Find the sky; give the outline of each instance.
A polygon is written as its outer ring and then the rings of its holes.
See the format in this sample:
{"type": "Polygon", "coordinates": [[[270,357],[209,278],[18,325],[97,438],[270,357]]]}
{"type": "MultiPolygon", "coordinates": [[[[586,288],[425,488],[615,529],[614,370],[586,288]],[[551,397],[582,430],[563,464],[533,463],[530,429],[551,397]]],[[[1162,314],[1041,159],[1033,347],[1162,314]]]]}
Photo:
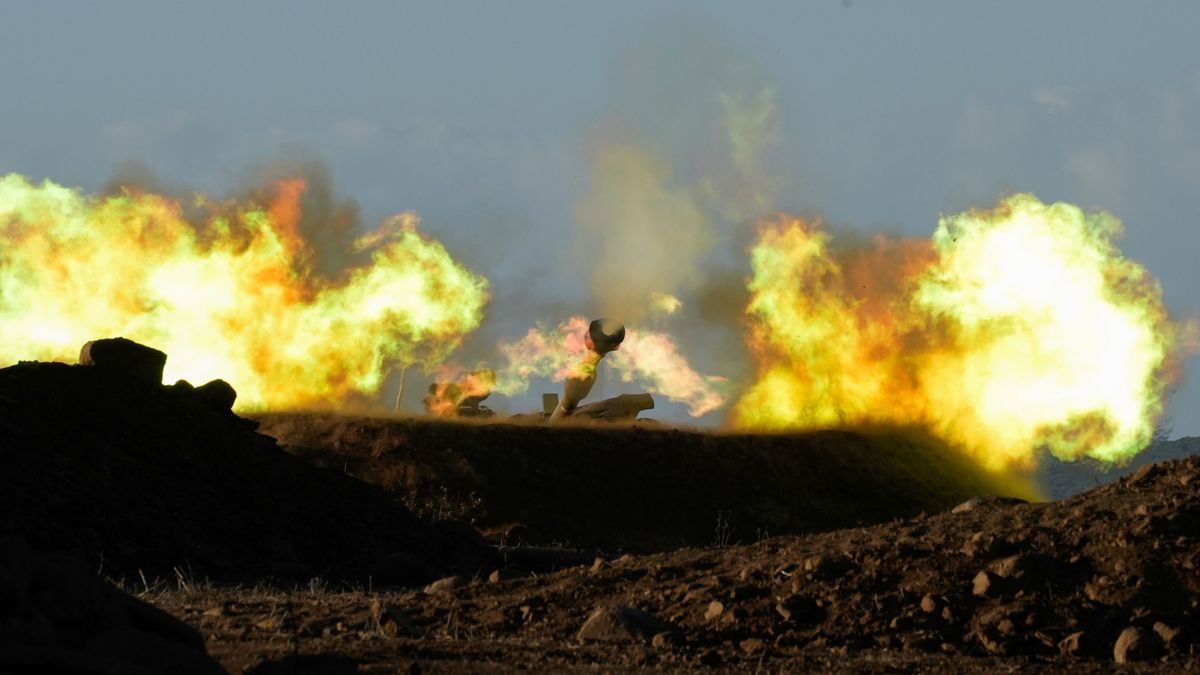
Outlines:
{"type": "MultiPolygon", "coordinates": [[[[988,205],[1014,190],[1112,212],[1126,224],[1121,249],[1160,279],[1169,310],[1179,318],[1197,314],[1200,190],[1200,51],[1194,47],[1198,3],[1044,2],[540,2],[169,3],[127,1],[119,3],[9,2],[0,7],[0,173],[14,172],[98,192],[120,175],[148,175],[171,189],[228,193],[279,161],[323,166],[340,195],[357,203],[365,227],[394,212],[413,210],[454,255],[492,280],[494,297],[486,328],[465,346],[465,355],[482,354],[495,340],[516,338],[534,321],[554,323],[569,314],[594,312],[595,280],[579,270],[590,252],[585,235],[598,146],[614,138],[633,141],[665,159],[678,185],[713,174],[724,205],[705,270],[743,277],[745,227],[757,206],[803,213],[855,232],[929,236],[941,215],[988,205]],[[750,174],[715,133],[732,108],[750,116],[764,108],[750,174]]],[[[1175,435],[1200,435],[1200,368],[1193,359],[1168,409],[1175,435]]],[[[694,364],[719,373],[735,337],[717,334],[690,347],[694,364]]],[[[512,408],[536,407],[537,386],[512,408]]]]}

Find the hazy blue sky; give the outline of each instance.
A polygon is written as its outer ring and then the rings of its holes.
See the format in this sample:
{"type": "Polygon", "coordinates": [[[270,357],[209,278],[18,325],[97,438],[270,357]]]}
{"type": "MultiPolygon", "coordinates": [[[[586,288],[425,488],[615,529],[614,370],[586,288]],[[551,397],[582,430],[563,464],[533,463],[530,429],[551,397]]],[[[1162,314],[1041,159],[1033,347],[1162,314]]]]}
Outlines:
{"type": "MultiPolygon", "coordinates": [[[[589,143],[618,126],[672,161],[682,181],[707,145],[724,96],[773,91],[778,108],[776,143],[763,158],[776,182],[772,206],[820,216],[856,230],[928,235],[940,214],[986,205],[1013,189],[1111,211],[1127,225],[1122,248],[1160,278],[1173,313],[1196,314],[1200,228],[1200,2],[845,2],[767,3],[399,2],[306,3],[300,2],[6,2],[0,5],[0,169],[98,191],[128,162],[141,163],[166,185],[222,192],[243,184],[263,163],[307,153],[325,162],[340,193],[359,202],[365,224],[398,210],[417,210],[428,230],[495,284],[497,315],[485,335],[514,337],[534,320],[550,321],[588,301],[590,288],[567,252],[575,245],[574,209],[589,185],[589,143]]],[[[1176,434],[1200,435],[1200,371],[1194,363],[1171,408],[1176,434]]],[[[737,241],[736,216],[721,230],[737,241]]]]}

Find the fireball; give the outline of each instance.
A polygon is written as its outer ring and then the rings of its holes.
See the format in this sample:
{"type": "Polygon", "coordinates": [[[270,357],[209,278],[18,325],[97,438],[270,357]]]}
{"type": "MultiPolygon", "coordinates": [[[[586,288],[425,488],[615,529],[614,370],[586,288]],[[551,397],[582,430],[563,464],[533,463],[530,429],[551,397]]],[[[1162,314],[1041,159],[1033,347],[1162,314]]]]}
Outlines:
{"type": "Polygon", "coordinates": [[[456,262],[441,244],[420,233],[416,214],[397,214],[353,244],[356,262],[334,278],[314,272],[315,251],[298,232],[304,180],[277,180],[248,203],[207,204],[205,215],[189,217],[178,200],[130,190],[114,196],[92,196],[47,181],[38,186],[15,174],[0,180],[0,363],[26,359],[74,361],[84,341],[99,337],[124,336],[168,352],[166,378],[200,381],[221,377],[237,388],[240,408],[277,408],[337,404],[376,393],[390,367],[415,363],[433,365],[441,362],[481,320],[488,296],[487,281],[456,262]]]}
{"type": "Polygon", "coordinates": [[[794,429],[885,424],[924,426],[992,468],[1030,465],[1041,447],[1066,460],[1086,456],[1110,462],[1129,458],[1149,442],[1178,359],[1183,328],[1169,321],[1158,285],[1143,267],[1122,256],[1116,245],[1122,223],[1107,213],[1087,213],[1071,204],[1044,204],[1031,195],[1017,194],[993,207],[942,218],[931,241],[876,238],[869,245],[839,250],[817,223],[784,217],[764,222],[752,258],[749,344],[758,364],[758,377],[735,405],[734,422],[745,428],[794,429]]]}

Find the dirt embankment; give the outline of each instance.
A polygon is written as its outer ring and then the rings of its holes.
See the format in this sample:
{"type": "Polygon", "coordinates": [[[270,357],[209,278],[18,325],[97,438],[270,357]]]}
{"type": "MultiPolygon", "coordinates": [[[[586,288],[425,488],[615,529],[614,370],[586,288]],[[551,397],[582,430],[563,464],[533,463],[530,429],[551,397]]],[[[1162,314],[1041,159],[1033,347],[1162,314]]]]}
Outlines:
{"type": "Polygon", "coordinates": [[[35,550],[76,555],[107,576],[175,576],[176,570],[189,577],[244,581],[324,578],[413,584],[456,570],[478,570],[490,556],[479,537],[456,527],[435,527],[417,518],[379,489],[335,472],[322,470],[279,449],[273,439],[253,432],[254,423],[202,402],[190,387],[168,387],[112,369],[51,363],[24,363],[0,370],[0,535],[24,538],[35,550]]]}
{"type": "Polygon", "coordinates": [[[278,438],[283,448],[319,465],[340,470],[386,490],[418,513],[432,517],[462,517],[510,544],[554,544],[611,551],[654,552],[682,547],[750,543],[772,535],[824,531],[936,512],[976,495],[1016,494],[1028,498],[1031,488],[987,473],[934,440],[913,431],[894,430],[871,433],[828,432],[785,435],[718,434],[653,428],[596,426],[551,428],[530,425],[457,423],[418,419],[375,418],[319,414],[280,413],[257,416],[263,432],[278,438]]]}
{"type": "Polygon", "coordinates": [[[200,594],[167,593],[153,602],[200,628],[213,654],[232,670],[274,660],[277,666],[325,665],[329,672],[352,672],[357,667],[414,672],[506,672],[517,666],[537,671],[594,672],[598,664],[618,670],[841,671],[915,670],[938,671],[1108,672],[1114,662],[1179,671],[1200,665],[1200,457],[1146,468],[1119,482],[1062,502],[1031,504],[994,499],[976,499],[946,513],[894,523],[807,536],[775,538],[749,546],[675,552],[603,562],[546,575],[441,583],[420,593],[247,593],[213,590],[200,594]]]}

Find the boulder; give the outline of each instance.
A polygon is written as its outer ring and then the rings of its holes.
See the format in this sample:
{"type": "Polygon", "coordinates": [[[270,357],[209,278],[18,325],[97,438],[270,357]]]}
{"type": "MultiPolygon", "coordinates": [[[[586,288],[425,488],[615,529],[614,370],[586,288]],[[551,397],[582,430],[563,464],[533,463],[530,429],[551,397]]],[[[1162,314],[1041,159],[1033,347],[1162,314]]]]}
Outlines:
{"type": "Polygon", "coordinates": [[[216,379],[194,388],[194,395],[197,401],[208,408],[221,412],[230,411],[237,396],[236,392],[230,384],[220,379],[216,379]]]}
{"type": "Polygon", "coordinates": [[[580,629],[577,635],[578,641],[611,642],[616,643],[649,642],[658,634],[677,632],[675,627],[653,615],[635,608],[609,605],[598,607],[580,629]]]}
{"type": "Polygon", "coordinates": [[[0,542],[0,627],[0,672],[139,672],[222,673],[221,667],[206,654],[203,640],[197,630],[160,610],[126,594],[99,578],[90,566],[75,557],[35,552],[21,539],[10,539],[0,542]]]}
{"type": "Polygon", "coordinates": [[[130,376],[157,384],[161,384],[167,355],[163,352],[122,337],[92,340],[84,344],[81,349],[79,361],[80,365],[93,366],[126,374],[130,376]]]}

